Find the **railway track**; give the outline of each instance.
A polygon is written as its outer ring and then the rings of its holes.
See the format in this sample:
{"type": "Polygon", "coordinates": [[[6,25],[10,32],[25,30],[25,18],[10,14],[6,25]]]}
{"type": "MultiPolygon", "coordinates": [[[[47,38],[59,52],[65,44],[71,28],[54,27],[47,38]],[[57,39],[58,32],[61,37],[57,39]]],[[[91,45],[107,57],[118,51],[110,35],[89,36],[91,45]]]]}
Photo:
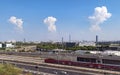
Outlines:
{"type": "Polygon", "coordinates": [[[99,69],[87,68],[81,67],[69,66],[65,65],[51,64],[47,63],[43,63],[43,59],[39,58],[31,57],[17,56],[11,55],[0,55],[0,59],[1,63],[10,62],[20,63],[29,64],[41,66],[48,67],[56,68],[61,69],[65,69],[77,71],[88,72],[101,74],[108,73],[106,74],[120,75],[120,72],[116,71],[103,70],[99,69]],[[29,59],[29,61],[26,60],[29,59]],[[30,61],[31,58],[31,63],[30,61]],[[17,59],[18,58],[20,59],[17,59]],[[40,61],[42,62],[39,62],[40,61]]]}

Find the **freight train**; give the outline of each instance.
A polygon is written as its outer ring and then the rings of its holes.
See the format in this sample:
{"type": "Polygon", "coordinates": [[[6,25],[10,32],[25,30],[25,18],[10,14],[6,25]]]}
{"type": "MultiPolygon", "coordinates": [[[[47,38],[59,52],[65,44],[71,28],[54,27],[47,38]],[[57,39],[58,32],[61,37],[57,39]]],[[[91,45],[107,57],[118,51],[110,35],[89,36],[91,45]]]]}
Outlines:
{"type": "Polygon", "coordinates": [[[95,54],[57,54],[53,56],[48,56],[50,57],[45,59],[45,63],[59,64],[66,65],[75,66],[86,67],[100,69],[112,70],[116,71],[120,71],[120,56],[111,55],[107,55],[95,54]]]}

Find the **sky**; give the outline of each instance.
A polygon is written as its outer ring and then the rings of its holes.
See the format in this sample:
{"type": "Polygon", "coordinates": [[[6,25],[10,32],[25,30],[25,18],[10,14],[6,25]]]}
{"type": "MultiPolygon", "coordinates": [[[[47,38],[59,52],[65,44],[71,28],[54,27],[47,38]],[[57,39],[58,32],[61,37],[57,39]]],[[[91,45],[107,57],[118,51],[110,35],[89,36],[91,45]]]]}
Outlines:
{"type": "Polygon", "coordinates": [[[22,41],[25,37],[26,41],[61,41],[62,36],[64,39],[64,41],[68,41],[69,39],[69,35],[71,35],[71,40],[74,41],[83,41],[81,40],[95,41],[95,36],[97,35],[99,36],[99,40],[109,41],[114,40],[120,40],[120,34],[119,36],[120,28],[120,20],[119,22],[120,17],[120,13],[119,9],[120,5],[120,0],[0,0],[0,41],[6,41],[13,40],[22,41]]]}

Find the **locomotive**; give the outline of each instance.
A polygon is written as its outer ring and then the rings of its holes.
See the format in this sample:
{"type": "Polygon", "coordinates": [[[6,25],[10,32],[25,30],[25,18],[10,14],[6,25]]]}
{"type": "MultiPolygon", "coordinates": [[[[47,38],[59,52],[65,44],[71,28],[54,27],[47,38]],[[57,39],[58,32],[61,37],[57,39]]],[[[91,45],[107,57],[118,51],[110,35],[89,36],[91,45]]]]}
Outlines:
{"type": "Polygon", "coordinates": [[[45,59],[45,63],[59,64],[66,65],[75,66],[86,67],[91,68],[102,69],[109,70],[120,71],[120,56],[112,55],[108,55],[94,54],[56,54],[54,55],[52,57],[52,55],[45,59]]]}

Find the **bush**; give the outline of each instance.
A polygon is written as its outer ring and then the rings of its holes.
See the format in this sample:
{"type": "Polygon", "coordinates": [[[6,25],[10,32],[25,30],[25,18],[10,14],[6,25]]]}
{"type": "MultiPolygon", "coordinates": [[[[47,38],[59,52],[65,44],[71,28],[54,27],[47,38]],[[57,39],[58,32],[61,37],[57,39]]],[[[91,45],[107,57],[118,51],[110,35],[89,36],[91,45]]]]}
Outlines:
{"type": "Polygon", "coordinates": [[[17,68],[12,65],[8,64],[3,64],[5,65],[0,65],[0,75],[19,75],[23,72],[18,68],[17,68]]]}
{"type": "Polygon", "coordinates": [[[0,48],[0,50],[5,50],[5,48],[0,48]]]}
{"type": "MultiPolygon", "coordinates": [[[[8,64],[3,64],[5,65],[1,64],[0,65],[0,75],[22,75],[22,70],[12,65],[8,64]]],[[[26,73],[28,74],[25,75],[32,75],[30,74],[26,73]]]]}

